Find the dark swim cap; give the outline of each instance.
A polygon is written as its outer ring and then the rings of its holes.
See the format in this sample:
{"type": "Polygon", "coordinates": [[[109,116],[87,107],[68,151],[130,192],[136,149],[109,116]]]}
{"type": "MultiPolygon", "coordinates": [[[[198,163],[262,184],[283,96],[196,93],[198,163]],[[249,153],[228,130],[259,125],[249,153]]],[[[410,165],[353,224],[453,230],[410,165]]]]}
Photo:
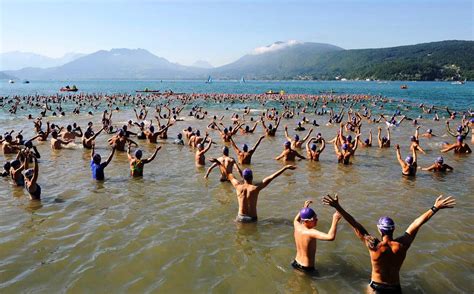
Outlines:
{"type": "Polygon", "coordinates": [[[245,153],[246,152],[248,151],[248,145],[247,144],[243,144],[242,149],[245,153]]]}
{"type": "Polygon", "coordinates": [[[229,130],[226,128],[225,127],[223,131],[226,135],[227,134],[229,130]]]}
{"type": "Polygon", "coordinates": [[[317,147],[316,144],[312,144],[311,146],[311,150],[314,151],[316,151],[317,147]]]}
{"type": "Polygon", "coordinates": [[[316,217],[317,219],[317,216],[315,212],[312,208],[306,207],[307,208],[302,208],[300,211],[300,216],[301,220],[306,221],[312,220],[312,219],[316,217]]]}
{"type": "Polygon", "coordinates": [[[246,170],[245,168],[242,174],[243,178],[247,181],[251,181],[253,178],[253,174],[251,170],[247,168],[246,170]]]}
{"type": "Polygon", "coordinates": [[[432,129],[428,129],[427,132],[427,133],[431,134],[432,133],[432,129]]]}
{"type": "Polygon", "coordinates": [[[295,135],[294,137],[295,141],[299,141],[300,138],[299,135],[295,135]]]}
{"type": "Polygon", "coordinates": [[[287,141],[284,143],[285,148],[286,147],[290,147],[291,146],[291,142],[287,141]]]}
{"type": "Polygon", "coordinates": [[[413,157],[411,156],[407,156],[405,160],[406,162],[407,163],[411,165],[413,162],[413,157]]]}
{"type": "Polygon", "coordinates": [[[393,232],[395,228],[395,225],[393,220],[389,217],[381,217],[378,221],[377,225],[378,229],[383,233],[381,234],[390,235],[393,233],[393,232]]]}
{"type": "Polygon", "coordinates": [[[139,149],[137,149],[134,154],[136,158],[141,159],[142,155],[142,151],[139,149]]]}
{"type": "Polygon", "coordinates": [[[344,143],[342,146],[342,150],[348,150],[349,146],[348,144],[344,143]]]}
{"type": "Polygon", "coordinates": [[[98,154],[94,154],[93,158],[93,162],[97,164],[99,164],[101,161],[101,156],[98,154]]]}
{"type": "Polygon", "coordinates": [[[416,141],[416,137],[415,136],[411,136],[410,138],[411,142],[415,142],[416,141]]]}
{"type": "Polygon", "coordinates": [[[457,139],[458,142],[462,142],[463,141],[463,137],[462,136],[458,136],[457,139]]]}
{"type": "Polygon", "coordinates": [[[229,155],[229,151],[228,147],[224,146],[226,147],[223,147],[223,153],[226,157],[227,156],[229,155]]]}
{"type": "Polygon", "coordinates": [[[369,139],[365,139],[364,143],[365,141],[365,144],[369,144],[370,142],[370,140],[369,139]]]}
{"type": "Polygon", "coordinates": [[[352,137],[353,136],[349,135],[346,137],[346,141],[351,142],[352,141],[352,137]]]}
{"type": "Polygon", "coordinates": [[[150,132],[154,132],[154,127],[152,126],[149,127],[150,132]]]}
{"type": "Polygon", "coordinates": [[[458,126],[457,128],[457,132],[462,132],[463,129],[462,126],[458,126]]]}
{"type": "Polygon", "coordinates": [[[444,160],[443,157],[439,156],[441,157],[439,157],[436,159],[436,163],[443,164],[444,160]]]}

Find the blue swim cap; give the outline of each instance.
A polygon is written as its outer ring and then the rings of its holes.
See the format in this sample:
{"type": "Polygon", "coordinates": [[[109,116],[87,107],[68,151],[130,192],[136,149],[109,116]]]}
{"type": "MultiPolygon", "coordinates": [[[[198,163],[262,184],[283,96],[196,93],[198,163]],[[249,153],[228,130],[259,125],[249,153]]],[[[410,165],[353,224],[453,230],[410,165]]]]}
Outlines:
{"type": "Polygon", "coordinates": [[[377,225],[378,229],[383,233],[381,234],[390,235],[393,233],[393,232],[395,228],[395,225],[393,220],[389,217],[381,217],[378,221],[377,225]]]}
{"type": "Polygon", "coordinates": [[[345,150],[347,150],[349,146],[347,146],[349,145],[345,143],[342,145],[342,149],[345,150]]]}
{"type": "Polygon", "coordinates": [[[349,135],[346,137],[346,141],[351,142],[352,141],[352,137],[353,136],[349,135]]]}
{"type": "Polygon", "coordinates": [[[463,137],[462,136],[458,136],[457,139],[458,142],[462,142],[463,141],[463,137]]]}
{"type": "Polygon", "coordinates": [[[457,132],[462,132],[463,129],[462,126],[458,126],[457,128],[457,132]]]}
{"type": "Polygon", "coordinates": [[[29,179],[31,179],[32,178],[34,174],[34,170],[31,168],[27,169],[24,173],[24,176],[29,179]]]}
{"type": "Polygon", "coordinates": [[[243,178],[247,181],[251,181],[253,178],[253,174],[251,170],[247,168],[246,170],[245,168],[242,174],[243,178]]]}
{"type": "Polygon", "coordinates": [[[247,144],[243,144],[242,148],[244,152],[247,152],[248,151],[248,147],[247,144]]]}
{"type": "Polygon", "coordinates": [[[295,141],[299,141],[300,137],[299,139],[299,135],[295,135],[294,137],[295,141]]]}
{"type": "Polygon", "coordinates": [[[442,158],[441,156],[437,158],[436,161],[437,163],[442,164],[443,164],[444,161],[443,156],[442,158]]]}
{"type": "Polygon", "coordinates": [[[139,149],[137,149],[134,154],[136,158],[141,159],[142,155],[142,151],[139,149]]]}
{"type": "Polygon", "coordinates": [[[307,208],[302,208],[300,211],[300,216],[301,220],[306,221],[312,220],[312,219],[316,217],[317,219],[317,216],[315,212],[312,208],[306,207],[307,208]]]}
{"type": "Polygon", "coordinates": [[[405,160],[405,162],[411,165],[413,162],[413,157],[411,156],[407,156],[405,160]]]}
{"type": "Polygon", "coordinates": [[[317,147],[316,144],[312,144],[311,146],[311,150],[314,151],[316,151],[317,147]]]}
{"type": "Polygon", "coordinates": [[[226,147],[223,147],[223,153],[226,157],[227,156],[229,155],[229,151],[228,147],[224,146],[226,147]]]}
{"type": "Polygon", "coordinates": [[[285,148],[286,147],[290,147],[291,146],[291,142],[287,141],[284,143],[285,148]]]}
{"type": "Polygon", "coordinates": [[[370,140],[369,139],[365,139],[364,143],[365,141],[365,144],[369,144],[370,140]]]}

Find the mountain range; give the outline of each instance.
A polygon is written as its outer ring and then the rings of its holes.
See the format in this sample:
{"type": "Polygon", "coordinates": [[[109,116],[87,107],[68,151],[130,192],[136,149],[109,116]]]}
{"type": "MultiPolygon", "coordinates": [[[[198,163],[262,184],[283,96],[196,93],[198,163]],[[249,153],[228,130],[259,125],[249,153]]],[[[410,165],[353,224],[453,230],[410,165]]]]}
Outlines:
{"type": "Polygon", "coordinates": [[[378,49],[356,49],[346,50],[335,45],[307,42],[290,41],[286,42],[276,42],[270,45],[257,48],[252,52],[227,65],[213,68],[210,64],[201,61],[189,66],[173,63],[144,49],[113,49],[109,51],[101,50],[75,59],[62,65],[46,68],[29,67],[18,70],[4,70],[3,74],[21,79],[40,80],[114,79],[205,79],[209,74],[215,79],[239,79],[243,76],[247,79],[304,79],[311,80],[320,79],[331,80],[337,77],[353,79],[412,80],[456,80],[463,79],[474,80],[474,41],[445,41],[378,49]]]}
{"type": "Polygon", "coordinates": [[[59,58],[53,58],[34,53],[15,51],[10,52],[2,53],[0,55],[0,70],[18,70],[27,67],[31,67],[46,68],[60,66],[76,59],[85,55],[80,53],[68,53],[63,56],[59,58]]]}

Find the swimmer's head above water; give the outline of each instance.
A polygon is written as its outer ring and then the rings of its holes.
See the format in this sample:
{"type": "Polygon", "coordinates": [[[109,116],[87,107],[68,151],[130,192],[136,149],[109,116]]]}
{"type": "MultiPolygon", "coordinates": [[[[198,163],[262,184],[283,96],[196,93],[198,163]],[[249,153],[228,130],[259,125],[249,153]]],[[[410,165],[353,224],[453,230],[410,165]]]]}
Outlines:
{"type": "Polygon", "coordinates": [[[248,169],[244,169],[243,173],[242,171],[242,176],[245,181],[248,182],[252,182],[253,178],[253,174],[251,170],[247,168],[248,169]]]}
{"type": "Polygon", "coordinates": [[[142,158],[142,151],[139,149],[137,149],[134,154],[135,158],[140,159],[142,158]]]}
{"type": "Polygon", "coordinates": [[[101,156],[98,154],[94,154],[93,158],[93,162],[96,164],[100,164],[101,160],[101,156]]]}
{"type": "Polygon", "coordinates": [[[248,145],[247,144],[243,144],[242,149],[244,152],[248,152],[248,145]]]}
{"type": "Polygon", "coordinates": [[[382,217],[378,220],[377,227],[382,235],[383,236],[385,235],[392,236],[395,229],[395,224],[393,220],[389,217],[385,217],[387,216],[383,217],[382,217]]]}
{"type": "Polygon", "coordinates": [[[223,154],[223,155],[228,156],[229,155],[229,151],[228,147],[224,146],[226,147],[223,147],[223,152],[222,150],[223,154]]]}
{"type": "Polygon", "coordinates": [[[410,165],[413,164],[413,157],[411,156],[407,156],[405,160],[406,163],[410,165]]]}
{"type": "Polygon", "coordinates": [[[443,164],[444,162],[444,158],[440,156],[440,157],[437,158],[435,162],[439,164],[443,164]]]}
{"type": "Polygon", "coordinates": [[[300,138],[299,135],[295,135],[294,138],[295,141],[299,141],[300,138]]]}
{"type": "Polygon", "coordinates": [[[287,150],[288,149],[291,147],[291,142],[290,141],[286,141],[284,144],[284,146],[287,150]]]}
{"type": "Polygon", "coordinates": [[[24,172],[24,177],[30,180],[33,176],[34,174],[34,170],[31,168],[30,168],[25,171],[24,172]]]}
{"type": "Polygon", "coordinates": [[[300,216],[301,222],[305,224],[307,227],[311,228],[315,226],[316,226],[317,219],[318,221],[317,215],[313,209],[309,207],[305,207],[300,210],[300,216]]]}

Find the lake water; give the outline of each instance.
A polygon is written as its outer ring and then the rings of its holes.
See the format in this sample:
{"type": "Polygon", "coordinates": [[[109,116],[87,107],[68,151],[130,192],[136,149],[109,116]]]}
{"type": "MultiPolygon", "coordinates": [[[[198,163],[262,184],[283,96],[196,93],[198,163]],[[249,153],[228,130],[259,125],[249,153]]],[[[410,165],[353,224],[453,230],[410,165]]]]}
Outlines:
{"type": "MultiPolygon", "coordinates": [[[[319,242],[316,260],[319,276],[309,277],[294,271],[289,265],[295,256],[292,221],[306,199],[312,199],[319,219],[318,230],[329,230],[333,209],[321,205],[320,198],[327,193],[339,193],[343,206],[372,233],[376,234],[376,222],[380,216],[389,215],[396,221],[396,235],[400,235],[416,217],[430,208],[438,194],[455,195],[458,205],[453,209],[440,211],[422,228],[409,251],[401,273],[403,293],[472,293],[474,273],[473,250],[474,241],[473,226],[474,198],[473,155],[459,156],[444,153],[445,162],[454,167],[454,173],[438,174],[418,171],[416,179],[403,178],[393,148],[381,151],[377,148],[359,149],[351,166],[338,165],[332,146],[328,146],[318,162],[297,161],[297,170],[286,172],[261,192],[258,205],[259,219],[258,224],[240,225],[234,222],[238,207],[234,190],[230,183],[220,183],[215,170],[207,180],[203,179],[205,169],[194,167],[194,154],[189,148],[170,144],[177,133],[189,125],[204,131],[209,122],[188,118],[184,110],[184,120],[171,127],[169,140],[159,142],[163,147],[153,162],[145,166],[143,179],[130,179],[126,154],[118,152],[105,172],[107,181],[99,183],[92,180],[89,165],[89,151],[82,148],[79,142],[63,150],[51,150],[48,143],[36,143],[41,154],[39,183],[43,191],[41,204],[30,202],[24,189],[15,187],[6,179],[0,179],[0,293],[83,293],[87,292],[180,293],[363,293],[370,278],[370,262],[368,252],[345,221],[341,221],[335,242],[319,242]]],[[[458,86],[447,83],[305,82],[217,82],[210,84],[194,81],[102,81],[36,82],[29,84],[1,84],[0,95],[53,94],[60,86],[76,84],[80,91],[100,93],[131,93],[137,89],[149,88],[182,92],[261,93],[270,89],[302,94],[333,90],[339,93],[380,94],[389,98],[404,99],[415,105],[422,103],[445,105],[461,111],[473,106],[473,83],[458,86]],[[400,90],[400,84],[408,84],[408,90],[400,90]]],[[[282,127],[275,138],[266,138],[254,155],[251,166],[256,181],[281,168],[284,164],[273,159],[281,152],[284,139],[282,127]]],[[[428,155],[419,155],[419,166],[429,166],[440,153],[442,142],[455,140],[445,132],[445,119],[435,123],[429,115],[420,121],[423,131],[430,127],[438,137],[420,140],[428,155]]],[[[33,135],[32,122],[23,118],[30,110],[20,111],[17,117],[11,117],[3,107],[0,132],[24,129],[25,137],[33,135]]],[[[408,122],[392,132],[393,144],[400,143],[403,157],[408,154],[409,137],[414,133],[414,127],[408,122]]],[[[224,124],[230,125],[230,112],[242,113],[243,105],[207,105],[211,115],[225,115],[224,124]]],[[[97,126],[101,117],[82,115],[47,119],[62,124],[76,122],[83,127],[92,119],[97,126]]],[[[326,126],[327,116],[306,115],[311,121],[314,117],[322,126],[314,129],[328,139],[336,134],[337,126],[326,126]]],[[[263,131],[259,125],[255,134],[235,136],[237,144],[254,144],[263,131]]],[[[111,152],[106,142],[110,135],[101,134],[97,140],[97,151],[103,158],[111,152]]],[[[127,109],[113,114],[114,125],[121,125],[134,115],[127,109]]],[[[207,158],[219,156],[223,144],[217,133],[210,133],[218,144],[206,154],[207,158]]],[[[139,141],[146,157],[153,151],[155,145],[139,141]]],[[[370,128],[376,136],[377,125],[364,124],[362,130],[365,139],[370,128]]],[[[257,104],[253,104],[254,117],[264,109],[257,104]]],[[[1,164],[15,156],[1,154],[1,164]]],[[[293,127],[295,119],[281,121],[293,127]]]]}

